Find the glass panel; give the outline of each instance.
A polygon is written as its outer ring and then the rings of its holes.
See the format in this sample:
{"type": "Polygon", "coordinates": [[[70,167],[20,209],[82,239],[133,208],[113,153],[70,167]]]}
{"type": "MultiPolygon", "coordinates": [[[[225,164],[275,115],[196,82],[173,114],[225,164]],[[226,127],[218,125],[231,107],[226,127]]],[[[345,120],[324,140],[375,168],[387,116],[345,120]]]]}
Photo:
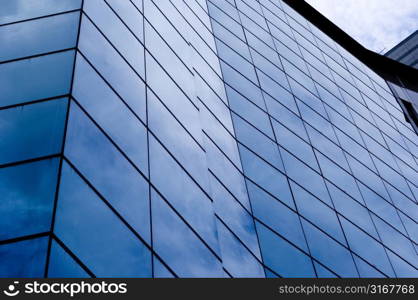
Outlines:
{"type": "Polygon", "coordinates": [[[239,141],[256,153],[266,160],[271,164],[277,168],[282,170],[283,168],[277,144],[272,140],[267,137],[253,127],[235,114],[232,114],[235,127],[236,136],[239,141]]]}
{"type": "Polygon", "coordinates": [[[99,192],[105,199],[109,201],[114,208],[119,211],[126,220],[146,241],[150,241],[150,229],[149,200],[148,196],[149,192],[148,184],[144,178],[121,154],[78,107],[74,102],[71,107],[68,124],[67,137],[65,152],[66,157],[74,163],[76,167],[99,192]]]}
{"type": "Polygon", "coordinates": [[[382,272],[389,276],[394,276],[394,274],[384,249],[383,246],[374,240],[369,236],[347,221],[343,218],[341,218],[341,222],[343,227],[349,244],[352,251],[356,253],[364,259],[370,263],[375,266],[382,272]]]}
{"type": "Polygon", "coordinates": [[[418,256],[410,240],[380,219],[374,216],[372,216],[374,222],[375,222],[377,230],[379,233],[382,241],[384,245],[390,249],[395,252],[400,256],[412,266],[418,269],[418,256]]]}
{"type": "Polygon", "coordinates": [[[112,138],[115,143],[119,145],[128,157],[135,163],[137,167],[143,170],[144,174],[148,174],[147,135],[145,127],[132,112],[112,90],[99,76],[80,54],[78,55],[76,65],[73,89],[73,95],[78,102],[95,120],[106,132],[112,138]]]}
{"type": "Polygon", "coordinates": [[[181,168],[160,144],[152,137],[150,137],[150,158],[151,180],[155,186],[173,206],[209,245],[216,252],[218,252],[218,242],[216,236],[216,226],[213,211],[212,203],[208,197],[203,192],[181,168]]]}
{"type": "Polygon", "coordinates": [[[0,245],[0,277],[5,278],[5,277],[12,278],[40,278],[44,276],[48,241],[48,237],[42,237],[42,238],[27,240],[10,244],[0,245]]]}
{"type": "Polygon", "coordinates": [[[326,178],[354,198],[361,201],[361,195],[359,191],[358,187],[356,183],[356,179],[351,175],[335,164],[325,156],[315,150],[315,153],[324,176],[326,178]]]}
{"type": "Polygon", "coordinates": [[[127,28],[107,4],[107,2],[99,0],[91,0],[83,2],[83,11],[92,19],[94,23],[105,36],[108,40],[123,56],[135,70],[137,74],[140,74],[144,79],[144,47],[127,28]]]}
{"type": "Polygon", "coordinates": [[[380,272],[371,265],[367,263],[362,259],[355,255],[353,255],[354,259],[355,262],[361,278],[385,278],[386,276],[382,273],[380,272]]]}
{"type": "Polygon", "coordinates": [[[346,244],[343,232],[342,232],[339,221],[335,212],[328,206],[307,192],[299,186],[291,182],[291,186],[295,200],[297,208],[299,213],[343,244],[346,244]]]}
{"type": "Polygon", "coordinates": [[[7,106],[34,100],[58,96],[69,93],[73,67],[74,51],[67,51],[38,57],[11,62],[0,65],[0,82],[3,82],[0,86],[0,106],[7,106]]]}
{"type": "Polygon", "coordinates": [[[285,176],[277,170],[256,156],[244,147],[240,146],[239,148],[241,155],[243,166],[244,171],[247,177],[263,188],[268,192],[282,201],[286,203],[289,207],[294,207],[294,205],[289,186],[286,176],[285,176]]]}
{"type": "Polygon", "coordinates": [[[29,56],[75,47],[78,30],[78,25],[80,13],[74,12],[55,16],[28,21],[0,27],[0,42],[3,46],[0,50],[0,61],[9,60],[29,56]]]}
{"type": "Polygon", "coordinates": [[[50,231],[57,179],[59,159],[52,159],[36,162],[0,169],[0,215],[0,240],[4,240],[21,236],[50,231]]]}
{"type": "Polygon", "coordinates": [[[234,198],[232,196],[220,183],[214,176],[211,176],[211,183],[212,197],[214,201],[214,207],[217,215],[241,241],[256,256],[261,260],[261,257],[253,219],[250,213],[234,198]]]}
{"type": "Polygon", "coordinates": [[[396,255],[391,252],[388,252],[388,254],[395,270],[396,274],[398,278],[417,278],[418,274],[418,269],[408,264],[403,260],[396,255]]]}
{"type": "Polygon", "coordinates": [[[334,205],[337,212],[353,222],[367,232],[377,238],[377,233],[375,228],[371,220],[370,214],[366,207],[363,206],[362,203],[356,201],[347,194],[342,191],[332,184],[328,182],[326,182],[329,191],[333,200],[334,205]]]}
{"type": "Polygon", "coordinates": [[[162,258],[173,270],[179,277],[222,277],[222,268],[220,262],[212,253],[197,237],[190,229],[172,210],[157,193],[153,190],[152,195],[153,244],[155,250],[162,258]]]}
{"type": "Polygon", "coordinates": [[[162,104],[151,91],[148,91],[148,124],[149,128],[152,132],[179,162],[203,188],[207,187],[206,161],[204,152],[192,137],[168,110],[162,104]]]}
{"type": "Polygon", "coordinates": [[[286,206],[276,199],[272,197],[252,183],[247,180],[247,186],[251,201],[254,216],[293,243],[307,252],[308,250],[306,243],[300,222],[298,215],[286,206]]]}
{"type": "Polygon", "coordinates": [[[262,266],[260,262],[255,259],[255,258],[225,226],[218,220],[218,230],[220,245],[222,256],[223,265],[230,273],[234,277],[262,278],[265,277],[264,271],[262,266]]]}
{"type": "Polygon", "coordinates": [[[224,154],[217,148],[215,144],[211,142],[207,137],[205,140],[205,147],[208,164],[209,169],[219,180],[249,212],[250,206],[244,180],[244,177],[241,171],[228,160],[224,154]]]}
{"type": "Polygon", "coordinates": [[[132,109],[142,120],[146,120],[145,89],[144,82],[141,80],[116,51],[97,30],[91,22],[87,18],[83,18],[81,24],[79,46],[80,50],[100,73],[103,77],[113,88],[116,93],[118,93],[132,109]]]}
{"type": "Polygon", "coordinates": [[[50,262],[49,260],[48,278],[86,278],[90,277],[81,267],[58,243],[53,240],[51,245],[50,262]]]}
{"type": "Polygon", "coordinates": [[[13,22],[41,16],[63,12],[80,8],[82,0],[62,0],[58,1],[54,0],[38,0],[34,2],[25,0],[2,0],[2,8],[0,11],[0,22],[1,24],[13,22]]]}
{"type": "Polygon", "coordinates": [[[313,257],[319,260],[323,264],[327,266],[342,277],[359,277],[350,252],[338,243],[307,222],[302,219],[302,224],[305,231],[309,246],[313,257]]]}
{"type": "Polygon", "coordinates": [[[337,276],[333,273],[320,264],[318,262],[314,261],[315,269],[317,273],[319,279],[320,278],[337,278],[337,276]]]}
{"type": "Polygon", "coordinates": [[[274,139],[273,131],[270,123],[268,115],[261,109],[252,102],[248,100],[231,88],[227,87],[226,86],[226,90],[231,109],[241,117],[271,138],[274,139]]]}
{"type": "Polygon", "coordinates": [[[155,255],[153,259],[154,261],[154,277],[157,278],[174,278],[174,276],[156,256],[155,255]]]}
{"type": "Polygon", "coordinates": [[[260,240],[260,244],[265,264],[283,277],[316,277],[313,267],[311,259],[296,248],[256,221],[257,230],[260,240]]]}
{"type": "Polygon", "coordinates": [[[55,100],[0,110],[0,164],[2,164],[50,155],[61,152],[68,101],[64,98],[55,100]]]}
{"type": "Polygon", "coordinates": [[[282,148],[280,148],[282,155],[287,174],[291,178],[300,185],[320,199],[329,204],[332,205],[328,192],[325,185],[324,180],[319,174],[315,172],[306,165],[282,148]]]}
{"type": "Polygon", "coordinates": [[[83,181],[65,162],[63,165],[59,197],[56,215],[55,233],[63,242],[96,276],[103,277],[151,277],[151,254],[145,246],[121,221],[109,208],[83,181]]]}
{"type": "Polygon", "coordinates": [[[301,160],[312,168],[319,172],[320,170],[315,156],[311,145],[307,143],[285,127],[279,123],[273,120],[273,126],[276,136],[278,143],[283,147],[301,160]]]}

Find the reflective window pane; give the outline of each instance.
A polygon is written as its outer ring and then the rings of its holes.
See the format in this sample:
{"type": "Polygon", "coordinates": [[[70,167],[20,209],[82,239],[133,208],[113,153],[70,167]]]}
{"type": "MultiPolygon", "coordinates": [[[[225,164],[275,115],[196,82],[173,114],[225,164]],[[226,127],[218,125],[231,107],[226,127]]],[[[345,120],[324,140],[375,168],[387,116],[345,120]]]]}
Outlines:
{"type": "Polygon", "coordinates": [[[59,159],[49,159],[36,162],[4,168],[0,168],[0,193],[1,197],[0,206],[0,240],[4,240],[17,237],[50,231],[51,226],[57,179],[59,159]]]}
{"type": "Polygon", "coordinates": [[[62,173],[60,191],[57,209],[56,222],[54,232],[62,241],[96,276],[105,277],[151,277],[151,254],[145,246],[121,221],[75,172],[68,164],[64,163],[62,173]]]}
{"type": "Polygon", "coordinates": [[[66,114],[68,101],[65,97],[60,99],[54,100],[2,110],[0,110],[0,137],[0,164],[2,164],[50,155],[59,153],[61,151],[63,139],[66,114]]]}
{"type": "Polygon", "coordinates": [[[0,82],[3,82],[0,86],[0,106],[6,106],[35,100],[63,95],[69,92],[72,74],[74,55],[74,51],[67,51],[54,54],[16,61],[3,64],[0,64],[0,82]]]}
{"type": "Polygon", "coordinates": [[[8,60],[50,52],[75,47],[76,42],[80,12],[74,12],[72,13],[58,15],[0,27],[0,42],[2,45],[0,52],[0,61],[8,60]]]}
{"type": "Polygon", "coordinates": [[[33,239],[2,245],[0,247],[0,277],[17,278],[39,278],[44,276],[48,242],[48,237],[43,237],[41,238],[33,239]]]}

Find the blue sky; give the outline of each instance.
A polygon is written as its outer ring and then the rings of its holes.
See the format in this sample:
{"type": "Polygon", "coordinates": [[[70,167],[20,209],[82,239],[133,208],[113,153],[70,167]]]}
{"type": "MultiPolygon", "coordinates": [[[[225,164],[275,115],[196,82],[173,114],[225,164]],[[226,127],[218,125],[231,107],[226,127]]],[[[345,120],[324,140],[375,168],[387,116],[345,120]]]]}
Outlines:
{"type": "Polygon", "coordinates": [[[377,52],[386,52],[414,31],[418,29],[418,0],[304,0],[307,2],[346,32],[367,48],[377,52]]]}

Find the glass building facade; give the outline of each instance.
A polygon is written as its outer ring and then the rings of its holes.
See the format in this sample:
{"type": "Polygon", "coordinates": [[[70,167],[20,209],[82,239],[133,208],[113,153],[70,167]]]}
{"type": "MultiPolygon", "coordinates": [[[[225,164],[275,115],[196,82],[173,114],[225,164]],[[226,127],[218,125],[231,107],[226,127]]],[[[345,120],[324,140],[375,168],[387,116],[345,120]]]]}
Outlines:
{"type": "Polygon", "coordinates": [[[418,277],[418,138],[384,79],[281,0],[2,0],[0,19],[0,277],[418,277]]]}
{"type": "Polygon", "coordinates": [[[418,69],[418,30],[417,30],[411,34],[406,38],[386,53],[385,56],[387,56],[402,63],[418,69]]]}

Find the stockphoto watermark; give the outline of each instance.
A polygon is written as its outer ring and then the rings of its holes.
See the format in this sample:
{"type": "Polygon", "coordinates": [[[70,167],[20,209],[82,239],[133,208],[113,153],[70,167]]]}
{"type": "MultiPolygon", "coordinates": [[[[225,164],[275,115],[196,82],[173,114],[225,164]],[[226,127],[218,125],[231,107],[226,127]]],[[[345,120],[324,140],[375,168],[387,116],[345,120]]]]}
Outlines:
{"type": "Polygon", "coordinates": [[[128,291],[127,283],[108,283],[104,281],[94,283],[85,281],[77,282],[41,282],[34,280],[35,281],[21,283],[18,281],[14,281],[3,290],[3,294],[9,297],[14,297],[23,294],[29,295],[50,294],[54,294],[69,295],[71,298],[77,295],[106,294],[126,294],[128,291]]]}

